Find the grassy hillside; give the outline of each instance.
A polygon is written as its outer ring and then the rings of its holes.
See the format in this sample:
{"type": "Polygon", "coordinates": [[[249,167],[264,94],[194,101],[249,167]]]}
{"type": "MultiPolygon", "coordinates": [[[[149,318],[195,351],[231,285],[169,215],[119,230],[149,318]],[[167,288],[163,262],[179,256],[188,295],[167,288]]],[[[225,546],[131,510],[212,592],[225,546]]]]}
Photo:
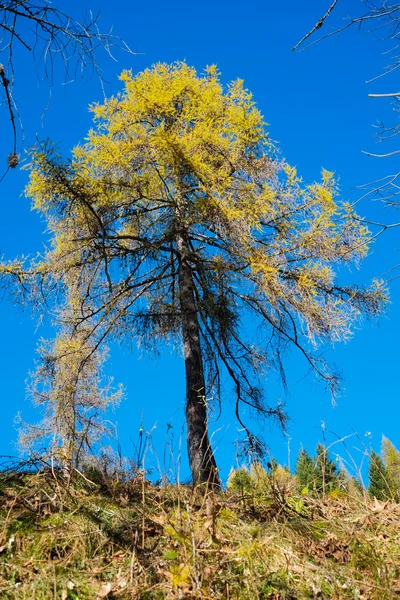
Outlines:
{"type": "Polygon", "coordinates": [[[96,473],[77,474],[73,484],[66,486],[60,474],[50,469],[27,474],[11,469],[0,475],[0,599],[51,599],[74,600],[112,598],[149,600],[198,598],[234,600],[318,598],[325,599],[385,599],[400,598],[400,505],[392,502],[372,502],[356,487],[345,492],[335,491],[322,498],[314,498],[296,492],[290,478],[262,475],[253,487],[207,495],[182,485],[155,486],[145,481],[139,474],[129,479],[96,477],[96,473]]]}

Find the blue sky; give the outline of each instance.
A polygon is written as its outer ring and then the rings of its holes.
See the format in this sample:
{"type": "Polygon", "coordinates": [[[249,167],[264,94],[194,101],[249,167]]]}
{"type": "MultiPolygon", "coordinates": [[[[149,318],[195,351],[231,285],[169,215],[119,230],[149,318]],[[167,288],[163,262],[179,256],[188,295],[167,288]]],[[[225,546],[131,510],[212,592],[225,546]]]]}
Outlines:
{"type": "MultiPolygon", "coordinates": [[[[367,157],[361,150],[380,152],[373,138],[374,126],[380,118],[390,123],[391,111],[388,101],[368,99],[368,93],[397,91],[395,77],[382,79],[366,86],[365,81],[380,73],[386,60],[382,53],[388,46],[371,36],[353,30],[296,54],[290,50],[321,16],[312,2],[306,6],[293,0],[282,3],[251,1],[244,5],[238,2],[166,3],[155,0],[148,9],[144,3],[107,2],[103,0],[61,1],[57,4],[78,18],[85,9],[101,10],[100,24],[124,38],[137,55],[116,52],[117,63],[101,51],[97,57],[104,73],[106,95],[110,96],[122,88],[117,76],[125,67],[137,72],[159,61],[185,60],[200,71],[208,64],[217,63],[224,82],[242,77],[269,124],[270,137],[278,143],[283,155],[309,183],[318,178],[322,167],[337,172],[343,197],[354,202],[360,195],[357,186],[397,170],[396,157],[384,160],[367,157]]],[[[391,304],[381,320],[359,324],[350,342],[327,349],[327,357],[343,371],[343,390],[334,407],[327,391],[309,374],[299,355],[292,351],[286,358],[290,394],[286,398],[273,373],[268,375],[267,392],[270,400],[285,399],[290,418],[287,438],[269,424],[261,425],[272,453],[281,463],[288,463],[288,436],[292,466],[301,444],[311,451],[322,438],[321,423],[341,437],[358,431],[346,444],[355,461],[361,464],[363,444],[379,449],[383,432],[400,448],[400,436],[397,423],[399,390],[400,282],[395,279],[391,285],[391,304]]],[[[182,434],[184,394],[182,357],[167,350],[156,359],[140,355],[134,344],[113,348],[107,369],[126,388],[126,398],[112,417],[117,424],[122,453],[132,457],[141,421],[152,434],[155,450],[162,464],[165,447],[167,423],[171,424],[177,448],[182,434]]],[[[92,123],[88,105],[103,98],[97,78],[66,85],[56,76],[49,107],[43,116],[50,95],[46,83],[39,84],[28,53],[16,50],[16,95],[25,132],[25,147],[47,137],[59,142],[65,153],[84,138],[92,123]]],[[[50,326],[37,327],[36,319],[4,297],[0,305],[0,364],[2,415],[0,454],[17,454],[14,417],[20,410],[27,421],[34,421],[39,416],[26,398],[25,381],[34,364],[36,345],[40,337],[52,337],[50,326]]],[[[40,253],[46,240],[45,226],[23,195],[28,173],[12,171],[1,185],[0,252],[7,258],[40,253]]],[[[381,235],[359,270],[354,268],[346,278],[361,284],[385,272],[399,261],[398,229],[381,235]]],[[[236,461],[234,441],[238,434],[231,406],[228,402],[218,423],[212,424],[218,462],[225,477],[236,461]]],[[[368,200],[358,206],[361,216],[388,223],[398,220],[400,215],[368,200]]],[[[0,155],[4,161],[12,145],[5,107],[0,106],[0,155]]],[[[345,9],[339,4],[331,24],[339,24],[346,14],[359,14],[360,0],[347,0],[345,9]]],[[[182,439],[182,478],[188,476],[184,443],[182,439]]],[[[334,446],[333,450],[349,460],[343,444],[334,446]]],[[[326,432],[328,443],[336,437],[326,432]]]]}

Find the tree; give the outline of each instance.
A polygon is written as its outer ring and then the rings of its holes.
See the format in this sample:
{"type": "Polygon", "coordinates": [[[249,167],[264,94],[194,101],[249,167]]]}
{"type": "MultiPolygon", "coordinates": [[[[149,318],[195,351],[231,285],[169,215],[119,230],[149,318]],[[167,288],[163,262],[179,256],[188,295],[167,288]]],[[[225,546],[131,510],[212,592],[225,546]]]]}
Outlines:
{"type": "Polygon", "coordinates": [[[323,444],[317,444],[315,455],[315,485],[317,492],[324,494],[334,489],[339,487],[340,481],[340,475],[338,469],[337,462],[329,457],[328,451],[323,444]]]}
{"type": "Polygon", "coordinates": [[[248,468],[243,467],[236,469],[236,470],[232,468],[229,474],[227,486],[228,490],[232,490],[234,492],[239,492],[243,494],[252,492],[255,486],[255,482],[254,478],[248,468]]]}
{"type": "Polygon", "coordinates": [[[316,448],[314,456],[310,456],[305,449],[301,449],[297,459],[295,473],[297,480],[297,485],[301,491],[304,489],[317,494],[324,494],[338,487],[340,483],[340,476],[336,462],[330,458],[327,450],[324,445],[318,444],[316,448]]]}
{"type": "Polygon", "coordinates": [[[112,48],[119,47],[129,50],[122,40],[110,33],[102,33],[98,27],[98,16],[89,15],[88,19],[80,21],[51,4],[48,0],[1,0],[0,5],[0,38],[5,64],[0,64],[0,88],[11,125],[13,138],[12,149],[8,157],[8,168],[15,168],[18,164],[17,123],[18,119],[17,107],[13,94],[13,90],[16,74],[15,57],[18,47],[32,55],[33,62],[41,77],[52,84],[54,73],[60,62],[66,81],[75,79],[80,72],[90,69],[102,79],[97,61],[97,50],[103,47],[110,55],[112,48]]]}
{"type": "Polygon", "coordinates": [[[388,483],[392,491],[392,495],[399,500],[400,496],[400,453],[390,440],[383,435],[382,442],[382,454],[387,476],[388,483]]]}
{"type": "Polygon", "coordinates": [[[297,486],[300,491],[305,490],[311,491],[314,487],[315,473],[315,464],[313,459],[304,448],[301,448],[297,458],[295,470],[295,474],[297,482],[297,486]]]}
{"type": "Polygon", "coordinates": [[[368,471],[369,483],[368,491],[371,498],[383,501],[391,499],[392,495],[389,484],[389,479],[387,471],[381,457],[373,451],[371,451],[368,471]]]}
{"type": "Polygon", "coordinates": [[[20,443],[32,453],[45,442],[52,456],[62,467],[67,480],[86,457],[89,452],[94,453],[96,443],[100,441],[109,428],[102,416],[106,409],[118,403],[122,394],[122,389],[112,390],[112,379],[104,376],[103,367],[107,353],[107,347],[96,345],[94,336],[89,336],[86,327],[75,329],[77,304],[72,301],[67,303],[58,314],[58,322],[63,323],[54,342],[41,341],[38,351],[40,357],[36,370],[31,376],[28,391],[34,403],[44,411],[42,422],[36,425],[24,424],[20,434],[20,443]]]}
{"type": "Polygon", "coordinates": [[[207,412],[211,397],[221,403],[223,378],[226,373],[234,385],[236,418],[244,430],[252,452],[261,453],[262,445],[242,419],[244,407],[264,416],[276,416],[283,424],[285,417],[280,406],[267,406],[263,394],[263,379],[269,365],[282,369],[281,354],[289,345],[297,349],[314,372],[335,392],[339,379],[315,350],[317,342],[349,338],[350,324],[362,314],[378,315],[385,302],[385,291],[377,280],[368,288],[338,285],[335,267],[360,260],[367,252],[368,232],[348,203],[338,200],[333,174],[323,171],[322,182],[304,186],[294,170],[281,159],[269,140],[263,118],[240,79],[224,90],[215,67],[210,67],[202,77],[184,63],[171,65],[159,64],[134,77],[127,71],[120,76],[126,88],[120,95],[92,108],[96,123],[85,144],[75,148],[72,160],[64,161],[48,143],[34,151],[28,195],[46,219],[54,241],[44,257],[27,268],[21,261],[1,266],[3,278],[14,278],[26,285],[41,278],[52,292],[58,287],[57,301],[76,294],[74,332],[86,328],[88,338],[96,336],[96,347],[111,337],[137,339],[150,350],[162,342],[178,340],[183,348],[186,378],[186,416],[189,459],[194,482],[218,481],[218,474],[208,435],[207,412]]]}

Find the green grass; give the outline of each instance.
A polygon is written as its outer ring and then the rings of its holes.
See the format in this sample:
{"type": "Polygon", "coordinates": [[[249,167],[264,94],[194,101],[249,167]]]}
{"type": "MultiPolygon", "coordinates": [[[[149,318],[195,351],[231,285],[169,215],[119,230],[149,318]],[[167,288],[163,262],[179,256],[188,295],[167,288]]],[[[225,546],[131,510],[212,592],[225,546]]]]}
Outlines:
{"type": "Polygon", "coordinates": [[[372,503],[360,493],[357,497],[343,493],[318,499],[299,494],[288,486],[283,489],[264,477],[263,484],[243,490],[206,494],[181,485],[154,486],[139,477],[107,485],[93,484],[78,476],[71,486],[66,486],[59,475],[50,471],[24,475],[11,471],[0,475],[0,598],[6,600],[83,600],[120,599],[159,600],[195,598],[240,600],[317,598],[324,599],[373,599],[386,600],[400,598],[400,505],[393,503],[372,503]]]}

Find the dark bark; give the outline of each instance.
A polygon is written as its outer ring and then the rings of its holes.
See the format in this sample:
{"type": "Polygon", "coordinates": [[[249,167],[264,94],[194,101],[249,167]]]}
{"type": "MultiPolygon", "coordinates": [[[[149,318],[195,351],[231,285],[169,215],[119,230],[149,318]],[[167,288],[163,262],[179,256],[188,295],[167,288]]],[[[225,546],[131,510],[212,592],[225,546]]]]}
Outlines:
{"type": "Polygon", "coordinates": [[[193,480],[193,484],[202,483],[208,483],[214,486],[221,486],[214,456],[211,447],[208,435],[207,406],[203,360],[201,348],[199,319],[195,300],[193,274],[189,258],[188,244],[184,234],[178,234],[176,239],[179,256],[179,297],[182,316],[182,327],[186,381],[186,410],[187,438],[189,461],[193,480]]]}

